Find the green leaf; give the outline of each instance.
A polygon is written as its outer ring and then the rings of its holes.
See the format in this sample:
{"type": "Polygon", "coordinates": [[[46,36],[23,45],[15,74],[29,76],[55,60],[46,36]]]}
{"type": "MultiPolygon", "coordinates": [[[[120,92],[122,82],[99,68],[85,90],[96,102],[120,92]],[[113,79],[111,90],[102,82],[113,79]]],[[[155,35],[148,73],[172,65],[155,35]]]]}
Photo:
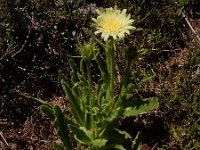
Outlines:
{"type": "Polygon", "coordinates": [[[88,112],[86,114],[85,121],[85,125],[86,129],[90,129],[92,125],[92,114],[88,112]]]}
{"type": "Polygon", "coordinates": [[[113,128],[109,130],[104,131],[104,133],[101,137],[108,140],[110,142],[108,143],[117,144],[125,144],[127,139],[132,139],[130,135],[124,131],[120,131],[119,129],[114,128],[114,125],[113,128]]]}
{"type": "Polygon", "coordinates": [[[84,65],[84,61],[85,60],[81,59],[80,64],[80,70],[83,77],[84,78],[86,78],[85,70],[84,65]]]}
{"type": "Polygon", "coordinates": [[[138,132],[133,142],[132,143],[131,150],[140,150],[141,134],[141,132],[138,132]]]}
{"type": "Polygon", "coordinates": [[[128,67],[126,68],[129,68],[133,61],[136,60],[136,59],[138,55],[138,49],[135,45],[131,45],[131,47],[130,45],[126,53],[125,58],[126,59],[128,63],[128,67]]]}
{"type": "Polygon", "coordinates": [[[65,92],[67,100],[68,100],[72,113],[77,122],[78,123],[82,125],[84,124],[84,112],[82,112],[82,109],[81,111],[80,106],[77,99],[76,99],[71,90],[72,89],[70,89],[68,84],[62,80],[61,79],[61,83],[65,92]]]}
{"type": "Polygon", "coordinates": [[[128,68],[127,67],[123,73],[122,80],[122,81],[121,85],[122,83],[121,87],[122,85],[122,90],[127,87],[130,82],[131,82],[131,77],[130,79],[131,75],[131,70],[128,68]]]}
{"type": "Polygon", "coordinates": [[[141,106],[144,105],[148,105],[149,103],[149,101],[148,100],[140,99],[134,99],[130,98],[132,99],[126,99],[128,100],[124,99],[123,102],[122,100],[121,107],[125,109],[125,108],[132,107],[137,109],[141,106]]]}
{"type": "Polygon", "coordinates": [[[89,104],[89,102],[88,102],[90,98],[89,94],[90,90],[88,82],[81,78],[80,77],[80,82],[75,83],[73,87],[72,88],[72,92],[75,98],[76,99],[79,106],[83,113],[84,112],[86,111],[89,104]]]}
{"type": "Polygon", "coordinates": [[[55,111],[55,115],[56,117],[54,123],[57,128],[57,132],[59,136],[60,136],[63,143],[67,150],[72,150],[72,146],[71,141],[69,135],[69,131],[67,125],[67,119],[66,121],[65,116],[62,111],[58,106],[55,106],[54,111],[55,111]]]}
{"type": "Polygon", "coordinates": [[[27,95],[23,93],[14,91],[13,93],[15,94],[19,94],[18,95],[23,97],[27,99],[28,100],[30,100],[34,102],[37,102],[43,105],[48,105],[46,106],[52,107],[52,105],[50,104],[47,103],[49,102],[42,100],[43,99],[33,97],[29,95],[27,95]]]}
{"type": "Polygon", "coordinates": [[[113,148],[120,150],[127,150],[121,145],[115,145],[113,148]]]}
{"type": "Polygon", "coordinates": [[[71,128],[71,129],[73,133],[76,140],[83,144],[90,145],[92,140],[93,140],[93,136],[91,131],[88,130],[83,127],[78,127],[71,125],[68,126],[71,128]]]}
{"type": "Polygon", "coordinates": [[[125,131],[120,130],[116,128],[114,129],[120,133],[120,134],[124,135],[124,138],[127,139],[132,139],[131,135],[127,132],[125,131]]]}
{"type": "Polygon", "coordinates": [[[103,147],[106,145],[106,144],[108,140],[106,139],[96,139],[92,141],[92,145],[95,147],[100,147],[98,148],[103,147]]]}
{"type": "Polygon", "coordinates": [[[127,106],[125,107],[123,115],[124,115],[125,117],[136,116],[142,113],[147,112],[151,110],[156,109],[159,107],[158,99],[156,98],[150,98],[152,99],[148,98],[151,100],[148,100],[142,101],[142,99],[140,103],[139,101],[136,103],[135,104],[133,99],[133,105],[129,106],[127,106]]]}
{"type": "Polygon", "coordinates": [[[47,115],[48,115],[49,118],[53,120],[55,119],[54,110],[54,109],[48,106],[44,105],[40,106],[40,109],[47,115]]]}
{"type": "Polygon", "coordinates": [[[98,83],[97,85],[96,83],[96,90],[97,88],[96,92],[97,98],[97,102],[99,106],[101,106],[105,103],[104,102],[108,103],[105,101],[106,94],[105,91],[106,87],[105,89],[105,84],[102,83],[102,81],[101,79],[98,83]]]}
{"type": "Polygon", "coordinates": [[[154,74],[152,76],[144,77],[138,84],[138,86],[144,84],[142,83],[146,83],[148,81],[152,80],[156,75],[155,71],[154,73],[153,71],[154,74]]]}
{"type": "Polygon", "coordinates": [[[65,150],[62,144],[59,144],[55,142],[53,142],[53,146],[55,149],[56,150],[65,150]]]}
{"type": "Polygon", "coordinates": [[[99,133],[99,137],[100,136],[110,137],[111,133],[110,135],[110,130],[111,132],[114,128],[119,118],[118,113],[117,111],[116,113],[106,118],[100,120],[99,122],[100,122],[102,127],[103,127],[102,131],[99,133]]]}
{"type": "Polygon", "coordinates": [[[74,95],[76,98],[80,98],[82,95],[83,94],[84,94],[86,98],[87,94],[84,93],[88,93],[89,89],[89,87],[88,83],[84,81],[80,81],[80,82],[75,83],[72,88],[72,91],[74,95]]]}
{"type": "Polygon", "coordinates": [[[80,127],[80,131],[81,129],[87,136],[87,138],[88,136],[90,140],[93,140],[93,135],[92,131],[88,130],[84,127],[80,127]]]}
{"type": "Polygon", "coordinates": [[[77,99],[80,104],[80,99],[79,98],[81,97],[81,93],[79,83],[78,85],[79,81],[77,84],[76,82],[72,88],[72,91],[74,95],[77,99]]]}
{"type": "Polygon", "coordinates": [[[73,59],[69,59],[69,63],[70,65],[72,70],[71,71],[71,79],[73,83],[75,83],[79,81],[77,73],[78,73],[77,67],[73,59]]]}
{"type": "Polygon", "coordinates": [[[63,70],[59,70],[58,73],[58,77],[61,82],[62,80],[67,83],[68,81],[66,77],[62,71],[63,70]]]}
{"type": "Polygon", "coordinates": [[[108,69],[105,59],[99,54],[101,53],[97,53],[96,58],[96,60],[98,64],[102,77],[104,81],[107,85],[109,84],[110,80],[108,69]]]}
{"type": "Polygon", "coordinates": [[[111,144],[107,145],[102,149],[105,150],[103,149],[108,150],[112,149],[117,150],[127,150],[122,146],[124,145],[116,144],[111,144]]]}
{"type": "Polygon", "coordinates": [[[117,105],[119,108],[125,100],[126,101],[127,99],[131,99],[129,98],[133,96],[132,90],[133,91],[136,87],[137,89],[137,85],[132,83],[129,83],[132,81],[127,81],[130,79],[125,79],[126,81],[123,82],[123,85],[120,90],[120,95],[119,93],[117,100],[118,98],[117,105]]]}

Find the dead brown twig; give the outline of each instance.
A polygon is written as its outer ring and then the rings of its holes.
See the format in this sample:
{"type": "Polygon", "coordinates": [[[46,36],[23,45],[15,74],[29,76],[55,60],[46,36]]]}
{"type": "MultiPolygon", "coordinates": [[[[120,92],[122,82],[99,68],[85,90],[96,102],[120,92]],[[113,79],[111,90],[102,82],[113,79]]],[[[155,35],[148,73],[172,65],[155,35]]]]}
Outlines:
{"type": "Polygon", "coordinates": [[[191,30],[198,40],[200,43],[200,36],[199,38],[198,34],[194,29],[191,24],[189,20],[186,16],[184,16],[185,18],[186,23],[187,23],[191,30]]]}
{"type": "Polygon", "coordinates": [[[10,146],[9,145],[5,138],[4,137],[2,132],[0,132],[0,136],[3,142],[6,146],[10,146]]]}

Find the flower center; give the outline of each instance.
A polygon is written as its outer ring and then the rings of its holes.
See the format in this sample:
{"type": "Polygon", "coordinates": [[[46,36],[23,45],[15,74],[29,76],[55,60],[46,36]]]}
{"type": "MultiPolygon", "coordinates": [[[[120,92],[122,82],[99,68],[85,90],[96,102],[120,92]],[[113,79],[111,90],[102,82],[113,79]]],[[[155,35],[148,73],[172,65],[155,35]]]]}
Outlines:
{"type": "Polygon", "coordinates": [[[120,32],[121,26],[121,24],[118,18],[112,18],[115,16],[110,17],[109,19],[105,19],[107,20],[102,24],[102,28],[103,28],[108,32],[120,32]]]}

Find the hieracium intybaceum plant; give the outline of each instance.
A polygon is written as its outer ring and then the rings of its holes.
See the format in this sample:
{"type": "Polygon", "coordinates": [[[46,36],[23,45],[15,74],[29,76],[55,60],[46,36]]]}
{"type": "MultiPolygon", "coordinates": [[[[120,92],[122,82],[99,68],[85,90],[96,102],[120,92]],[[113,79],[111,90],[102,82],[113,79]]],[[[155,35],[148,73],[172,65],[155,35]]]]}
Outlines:
{"type": "Polygon", "coordinates": [[[132,24],[134,20],[130,18],[130,14],[127,14],[127,10],[125,8],[122,12],[115,7],[113,8],[108,8],[97,11],[98,16],[95,20],[93,17],[93,24],[96,30],[95,34],[87,29],[84,30],[91,35],[90,41],[77,44],[77,48],[80,52],[80,56],[69,60],[69,63],[71,67],[71,80],[70,84],[64,75],[60,70],[59,77],[66,95],[66,99],[69,105],[70,111],[69,117],[59,106],[49,105],[45,105],[41,106],[42,111],[46,113],[54,122],[55,127],[57,128],[57,132],[63,143],[54,143],[54,147],[57,149],[65,149],[69,150],[74,149],[102,150],[107,149],[116,149],[125,150],[126,148],[131,149],[138,149],[139,145],[139,139],[138,141],[139,134],[133,139],[130,134],[117,128],[117,124],[122,117],[136,116],[141,113],[153,109],[158,108],[158,104],[157,100],[142,100],[134,99],[131,94],[133,90],[138,85],[131,83],[131,65],[137,56],[137,49],[134,45],[129,46],[124,59],[125,67],[120,69],[121,79],[119,80],[116,78],[116,68],[118,68],[116,61],[117,55],[116,51],[121,51],[118,46],[119,42],[122,43],[125,36],[131,33],[129,32],[135,29],[132,24]],[[99,81],[93,81],[92,78],[91,62],[95,61],[97,62],[101,77],[99,81]],[[80,59],[79,68],[73,59],[80,59]],[[98,38],[100,33],[101,38],[98,38]],[[120,88],[115,88],[117,86],[120,88]]]}

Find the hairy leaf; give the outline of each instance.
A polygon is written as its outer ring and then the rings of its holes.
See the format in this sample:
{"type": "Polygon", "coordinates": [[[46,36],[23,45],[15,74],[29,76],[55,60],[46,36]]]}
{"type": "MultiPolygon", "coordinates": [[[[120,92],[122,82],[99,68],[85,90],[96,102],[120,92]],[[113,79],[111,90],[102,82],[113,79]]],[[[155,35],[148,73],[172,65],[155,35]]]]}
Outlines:
{"type": "Polygon", "coordinates": [[[142,133],[138,132],[133,142],[132,143],[131,149],[134,150],[140,150],[141,134],[142,133]]]}
{"type": "Polygon", "coordinates": [[[65,150],[65,149],[62,144],[59,144],[55,142],[53,142],[53,147],[54,145],[55,150],[65,150]]]}
{"type": "Polygon", "coordinates": [[[90,145],[92,140],[93,140],[92,134],[91,131],[88,130],[83,127],[78,127],[70,125],[69,126],[71,129],[73,133],[76,140],[83,144],[90,145]]]}
{"type": "Polygon", "coordinates": [[[137,58],[138,54],[137,50],[138,52],[138,48],[134,45],[133,45],[129,46],[129,47],[126,53],[125,58],[126,59],[128,63],[128,67],[126,68],[129,68],[133,61],[137,58]]]}
{"type": "Polygon", "coordinates": [[[41,108],[41,110],[47,115],[48,115],[49,118],[53,120],[55,119],[54,110],[55,109],[48,107],[50,106],[43,105],[39,107],[41,108]]]}
{"type": "Polygon", "coordinates": [[[110,80],[108,69],[105,59],[100,55],[100,54],[99,52],[96,56],[96,60],[98,64],[99,68],[101,72],[102,77],[105,83],[108,84],[109,84],[110,80]]]}
{"type": "Polygon", "coordinates": [[[55,121],[54,123],[57,128],[57,132],[59,136],[60,136],[63,143],[67,150],[71,150],[72,148],[71,140],[70,140],[68,127],[67,126],[67,119],[66,121],[65,116],[62,111],[58,106],[55,106],[54,110],[55,112],[55,117],[56,115],[55,121]]]}
{"type": "MultiPolygon", "coordinates": [[[[133,105],[134,106],[129,106],[127,105],[125,109],[123,114],[125,117],[136,116],[140,114],[141,113],[143,113],[151,110],[156,109],[159,107],[158,99],[156,98],[151,98],[150,100],[142,101],[140,103],[139,99],[138,102],[134,104],[133,105]]],[[[134,99],[133,102],[134,103],[134,99]]]]}
{"type": "Polygon", "coordinates": [[[99,147],[97,148],[104,147],[105,146],[108,140],[106,139],[96,139],[92,141],[92,145],[95,147],[99,147]]]}
{"type": "Polygon", "coordinates": [[[68,100],[72,113],[77,122],[78,123],[82,125],[84,124],[84,113],[80,108],[80,106],[77,100],[73,94],[71,90],[72,89],[70,89],[68,84],[62,80],[61,79],[61,83],[65,92],[67,100],[68,100]]]}

